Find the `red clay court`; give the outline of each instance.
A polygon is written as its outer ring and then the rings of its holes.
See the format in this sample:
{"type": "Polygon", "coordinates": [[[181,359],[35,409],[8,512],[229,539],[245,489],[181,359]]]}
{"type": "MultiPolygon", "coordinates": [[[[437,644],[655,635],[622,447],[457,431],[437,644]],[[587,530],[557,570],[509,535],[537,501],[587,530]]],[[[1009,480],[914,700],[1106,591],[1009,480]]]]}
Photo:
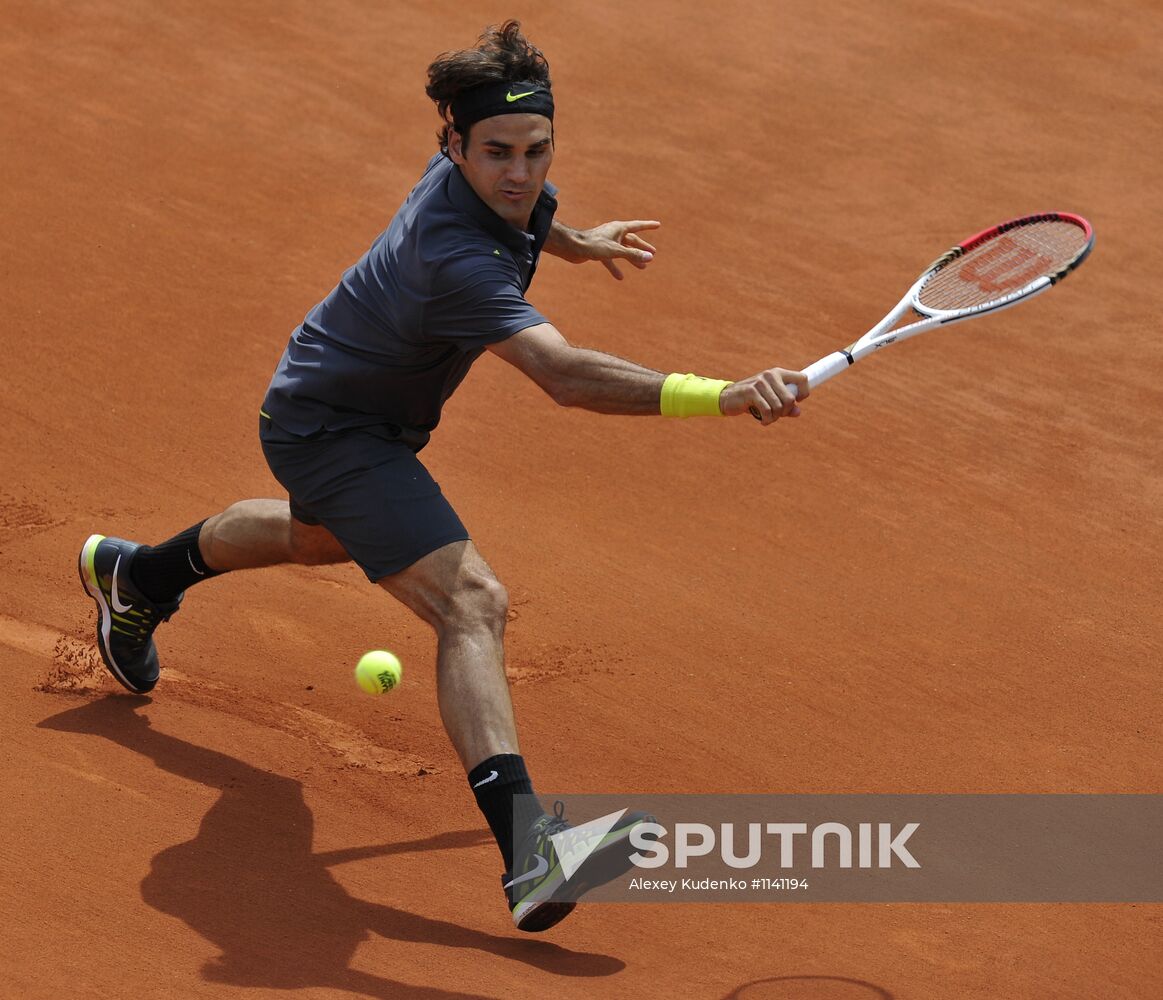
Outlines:
{"type": "Polygon", "coordinates": [[[198,589],[159,635],[163,675],[152,699],[127,697],[97,663],[92,607],[75,578],[77,549],[91,531],[155,542],[245,496],[280,496],[258,450],[256,409],[289,332],[385,225],[435,149],[436,116],[423,94],[424,68],[439,51],[468,45],[484,25],[514,15],[550,57],[558,103],[556,181],[566,223],[661,218],[655,263],[615,284],[601,267],[544,261],[531,298],[573,340],[665,369],[736,378],[774,364],[798,368],[854,338],[887,311],[921,267],[952,242],[1012,215],[1063,209],[1091,218],[1099,237],[1093,258],[1052,296],[984,322],[918,338],[819,389],[797,422],[639,420],[560,410],[518,373],[486,355],[451,401],[425,458],[513,598],[507,662],[526,756],[539,788],[589,792],[1159,792],[1161,508],[1160,183],[1163,23],[1154,4],[845,2],[572,4],[110,2],[9,4],[0,16],[0,194],[4,220],[5,374],[0,401],[3,719],[0,994],[7,998],[672,997],[754,1000],[1138,999],[1163,995],[1163,910],[1157,905],[592,905],[538,940],[517,935],[502,904],[497,856],[437,717],[431,632],[349,567],[236,574],[198,589]],[[384,700],[362,696],[350,677],[360,653],[383,645],[405,661],[405,684],[384,700]]]}

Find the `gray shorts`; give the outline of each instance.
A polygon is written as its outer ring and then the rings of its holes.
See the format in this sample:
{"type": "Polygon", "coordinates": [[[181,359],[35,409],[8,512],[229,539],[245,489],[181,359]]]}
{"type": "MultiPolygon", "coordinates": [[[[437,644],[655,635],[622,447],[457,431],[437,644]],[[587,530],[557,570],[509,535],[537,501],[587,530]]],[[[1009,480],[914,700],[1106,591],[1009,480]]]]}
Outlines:
{"type": "Polygon", "coordinates": [[[373,583],[401,571],[426,555],[450,543],[470,539],[467,530],[411,447],[370,428],[318,432],[309,436],[293,435],[263,415],[260,419],[260,439],[266,460],[277,480],[288,491],[292,516],[307,525],[322,525],[330,531],[373,583]]]}

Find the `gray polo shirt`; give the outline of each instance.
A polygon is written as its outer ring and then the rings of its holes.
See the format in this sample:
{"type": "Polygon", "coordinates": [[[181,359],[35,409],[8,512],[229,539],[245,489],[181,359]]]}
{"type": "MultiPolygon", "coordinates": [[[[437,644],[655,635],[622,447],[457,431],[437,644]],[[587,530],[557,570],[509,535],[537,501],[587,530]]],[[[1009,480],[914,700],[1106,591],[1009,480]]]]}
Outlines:
{"type": "Polygon", "coordinates": [[[278,426],[297,435],[357,427],[375,428],[420,450],[439,421],[441,408],[486,346],[547,320],[524,299],[557,207],[555,187],[547,182],[532,214],[528,232],[522,232],[501,219],[476,195],[457,167],[443,154],[436,155],[385,231],[293,333],[267,391],[262,408],[278,426]]]}

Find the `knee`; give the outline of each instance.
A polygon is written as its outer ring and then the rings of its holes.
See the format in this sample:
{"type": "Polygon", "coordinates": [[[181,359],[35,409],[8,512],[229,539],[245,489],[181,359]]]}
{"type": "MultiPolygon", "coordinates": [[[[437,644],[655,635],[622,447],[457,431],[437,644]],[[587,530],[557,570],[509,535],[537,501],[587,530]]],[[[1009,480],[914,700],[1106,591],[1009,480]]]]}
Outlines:
{"type": "Polygon", "coordinates": [[[485,627],[498,634],[503,632],[509,608],[509,596],[506,588],[488,571],[474,571],[461,579],[448,598],[440,616],[439,626],[448,629],[457,629],[485,627]]]}

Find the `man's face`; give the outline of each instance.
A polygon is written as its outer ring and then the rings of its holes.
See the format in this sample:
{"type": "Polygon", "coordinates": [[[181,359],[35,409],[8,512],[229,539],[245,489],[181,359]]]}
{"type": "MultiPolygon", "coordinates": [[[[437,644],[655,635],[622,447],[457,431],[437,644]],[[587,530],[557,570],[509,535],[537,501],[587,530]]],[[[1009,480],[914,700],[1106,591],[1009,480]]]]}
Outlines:
{"type": "Polygon", "coordinates": [[[518,229],[525,230],[553,159],[552,124],[546,116],[531,114],[510,114],[484,119],[471,125],[467,151],[459,133],[451,129],[448,143],[449,153],[475,192],[498,216],[518,229]]]}

